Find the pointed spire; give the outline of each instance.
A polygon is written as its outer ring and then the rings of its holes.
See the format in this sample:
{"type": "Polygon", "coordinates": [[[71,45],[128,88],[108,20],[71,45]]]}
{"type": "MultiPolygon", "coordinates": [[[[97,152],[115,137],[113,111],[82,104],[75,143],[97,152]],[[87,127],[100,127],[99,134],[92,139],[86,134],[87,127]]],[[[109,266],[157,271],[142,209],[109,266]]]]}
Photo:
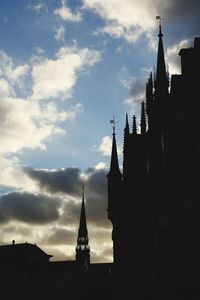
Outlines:
{"type": "Polygon", "coordinates": [[[150,72],[150,76],[148,82],[151,95],[153,96],[153,77],[152,72],[150,72]]]}
{"type": "Polygon", "coordinates": [[[150,110],[151,110],[153,102],[153,96],[154,98],[153,91],[153,82],[152,73],[151,71],[150,76],[146,85],[146,107],[147,115],[150,110]]]}
{"type": "Polygon", "coordinates": [[[168,81],[166,69],[164,52],[163,41],[162,36],[163,38],[162,28],[160,22],[159,29],[159,35],[158,33],[159,40],[158,45],[157,64],[156,76],[155,85],[155,95],[159,97],[166,96],[168,93],[168,85],[169,87],[168,81]]]}
{"type": "Polygon", "coordinates": [[[82,196],[82,204],[81,208],[80,221],[79,225],[78,236],[83,237],[85,237],[86,238],[88,234],[86,220],[85,206],[84,191],[84,186],[81,188],[83,189],[82,196]]]}
{"type": "Polygon", "coordinates": [[[76,261],[86,267],[88,267],[88,266],[90,262],[90,257],[89,253],[90,251],[88,234],[86,218],[85,206],[84,193],[84,187],[83,185],[82,200],[81,211],[80,216],[80,220],[79,225],[77,242],[76,251],[76,261]]]}
{"type": "Polygon", "coordinates": [[[145,105],[144,101],[142,101],[141,106],[141,124],[140,122],[141,130],[141,134],[146,134],[146,116],[145,109],[145,105]]]}
{"type": "Polygon", "coordinates": [[[110,170],[108,174],[108,175],[112,173],[113,174],[118,174],[122,175],[121,174],[119,167],[118,158],[117,149],[116,142],[115,133],[113,133],[112,149],[111,156],[110,170]]]}
{"type": "Polygon", "coordinates": [[[126,122],[125,129],[125,133],[129,134],[129,124],[128,119],[128,115],[126,112],[126,122]]]}
{"type": "Polygon", "coordinates": [[[124,137],[123,148],[123,152],[125,153],[128,146],[129,136],[130,132],[129,127],[128,114],[126,114],[126,120],[124,132],[124,137]]]}
{"type": "Polygon", "coordinates": [[[117,123],[114,118],[112,118],[114,119],[109,122],[113,124],[113,133],[112,148],[111,155],[110,170],[107,176],[109,176],[111,174],[116,174],[118,175],[119,173],[121,177],[121,173],[119,167],[118,159],[117,148],[115,134],[116,136],[115,132],[116,124],[117,123]]]}
{"type": "Polygon", "coordinates": [[[137,126],[136,117],[137,116],[133,115],[133,124],[132,133],[133,135],[137,135],[137,126]]]}

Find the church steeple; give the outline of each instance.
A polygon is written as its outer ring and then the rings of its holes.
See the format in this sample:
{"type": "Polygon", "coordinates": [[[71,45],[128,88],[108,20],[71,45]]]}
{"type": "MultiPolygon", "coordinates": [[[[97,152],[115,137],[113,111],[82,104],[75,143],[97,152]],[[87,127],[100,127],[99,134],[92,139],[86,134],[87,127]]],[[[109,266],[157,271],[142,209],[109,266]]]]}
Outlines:
{"type": "Polygon", "coordinates": [[[120,201],[121,189],[122,179],[122,175],[119,168],[118,158],[116,141],[115,134],[115,127],[116,123],[114,117],[113,120],[109,121],[113,124],[113,132],[112,149],[111,156],[110,169],[108,175],[107,173],[108,183],[108,206],[107,210],[108,214],[108,220],[109,218],[113,224],[117,215],[118,207],[120,201]]]}
{"type": "Polygon", "coordinates": [[[77,242],[76,251],[76,262],[85,267],[89,267],[88,266],[90,263],[90,251],[88,234],[86,218],[85,206],[84,193],[84,187],[83,185],[82,202],[80,218],[80,222],[79,225],[77,242]]]}
{"type": "Polygon", "coordinates": [[[164,52],[163,40],[163,36],[161,24],[160,22],[159,29],[159,35],[158,33],[159,40],[158,45],[157,64],[156,76],[155,85],[155,94],[156,98],[161,98],[165,97],[168,93],[168,88],[169,84],[168,79],[166,68],[164,52]]]}
{"type": "Polygon", "coordinates": [[[141,106],[141,121],[140,125],[141,129],[141,133],[142,135],[146,134],[146,116],[145,109],[145,105],[144,101],[142,101],[141,106]]]}

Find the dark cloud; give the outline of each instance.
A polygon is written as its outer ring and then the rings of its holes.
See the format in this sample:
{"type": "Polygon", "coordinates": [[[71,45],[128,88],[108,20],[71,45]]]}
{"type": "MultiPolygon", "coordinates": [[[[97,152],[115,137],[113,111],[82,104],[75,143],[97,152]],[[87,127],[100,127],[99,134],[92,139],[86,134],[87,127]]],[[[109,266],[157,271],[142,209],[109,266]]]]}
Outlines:
{"type": "Polygon", "coordinates": [[[165,13],[166,13],[169,20],[177,21],[175,22],[182,20],[185,22],[189,21],[191,24],[191,28],[198,24],[195,23],[200,20],[199,12],[200,8],[200,2],[197,0],[189,0],[191,1],[185,0],[175,0],[177,1],[172,0],[168,0],[169,4],[169,5],[166,6],[165,13]]]}
{"type": "Polygon", "coordinates": [[[39,224],[51,222],[56,220],[59,218],[59,214],[58,210],[60,206],[60,200],[54,197],[50,197],[43,195],[36,195],[28,193],[20,193],[15,192],[5,195],[0,198],[0,222],[6,222],[12,220],[16,220],[28,223],[39,224]]]}
{"type": "Polygon", "coordinates": [[[178,41],[200,35],[199,26],[200,20],[200,16],[199,12],[200,8],[200,2],[197,0],[169,0],[165,2],[165,4],[161,1],[159,6],[158,11],[161,11],[164,18],[164,33],[165,31],[165,24],[169,25],[167,29],[167,34],[165,38],[169,47],[173,42],[173,44],[178,41]]]}
{"type": "Polygon", "coordinates": [[[107,217],[107,181],[106,177],[107,171],[105,170],[94,170],[92,174],[91,174],[87,183],[86,190],[88,192],[86,200],[88,201],[86,202],[87,208],[87,213],[89,221],[90,222],[101,227],[105,227],[109,226],[109,223],[107,217]]]}
{"type": "Polygon", "coordinates": [[[40,242],[44,244],[55,245],[75,245],[76,243],[77,232],[61,228],[56,228],[52,234],[47,238],[46,238],[40,242]]]}
{"type": "MultiPolygon", "coordinates": [[[[81,170],[77,168],[65,168],[67,169],[53,171],[43,170],[25,169],[26,173],[33,179],[39,183],[41,190],[51,192],[52,194],[57,193],[64,193],[68,196],[80,198],[80,202],[75,201],[70,199],[64,204],[63,209],[63,214],[62,221],[66,224],[70,224],[77,225],[79,220],[81,204],[81,196],[83,180],[81,178],[81,170]]],[[[107,171],[103,169],[97,170],[94,168],[90,168],[85,171],[86,178],[85,180],[85,189],[86,209],[88,221],[93,224],[100,226],[105,227],[109,226],[106,210],[107,210],[107,182],[106,177],[107,171]]]]}
{"type": "Polygon", "coordinates": [[[140,116],[141,110],[141,101],[145,100],[146,85],[147,77],[133,77],[129,79],[122,82],[123,84],[128,90],[129,95],[128,96],[124,101],[124,103],[128,105],[132,114],[134,114],[138,117],[140,116]]]}
{"type": "MultiPolygon", "coordinates": [[[[107,218],[107,181],[106,177],[107,171],[105,170],[101,170],[89,169],[85,172],[89,176],[86,182],[85,190],[86,213],[89,226],[109,227],[110,223],[107,218]]],[[[72,201],[68,201],[65,205],[64,211],[64,216],[66,224],[70,222],[75,225],[76,224],[78,225],[80,215],[81,203],[82,199],[80,195],[80,201],[79,203],[72,201]]]]}
{"type": "Polygon", "coordinates": [[[136,100],[141,101],[141,95],[144,95],[145,94],[145,90],[146,78],[141,77],[139,78],[131,78],[129,82],[129,91],[131,96],[135,98],[139,98],[136,100]]]}
{"type": "MultiPolygon", "coordinates": [[[[51,254],[55,255],[54,259],[74,259],[74,252],[68,251],[67,247],[75,249],[77,235],[79,223],[82,198],[82,178],[84,178],[85,186],[85,194],[86,212],[88,224],[88,229],[91,248],[91,257],[94,262],[109,261],[110,257],[108,253],[110,253],[111,233],[111,225],[107,218],[107,180],[106,178],[107,170],[102,169],[98,170],[94,168],[90,168],[83,172],[76,168],[69,168],[55,171],[26,169],[26,173],[40,185],[42,191],[48,191],[53,195],[49,198],[43,194],[36,195],[25,193],[20,193],[14,192],[8,195],[5,195],[0,198],[0,221],[1,223],[13,220],[21,221],[30,224],[36,224],[48,223],[57,219],[57,226],[50,226],[48,230],[41,231],[39,235],[33,232],[34,241],[38,243],[51,254]],[[61,250],[55,250],[58,245],[62,247],[66,246],[66,257],[61,250]],[[95,245],[101,243],[103,251],[95,250],[95,245]],[[63,199],[57,197],[56,195],[62,193],[63,199]]],[[[23,232],[27,239],[28,232],[24,232],[23,228],[14,232],[18,239],[23,240],[23,232]]],[[[5,231],[4,235],[9,234],[13,228],[4,225],[5,231]]],[[[34,229],[32,225],[29,230],[34,229]]]]}
{"type": "Polygon", "coordinates": [[[0,234],[1,236],[9,234],[21,234],[25,236],[26,236],[30,235],[31,231],[31,228],[29,227],[25,227],[19,226],[19,223],[18,226],[11,225],[3,227],[2,229],[1,227],[1,232],[0,234]]]}
{"type": "Polygon", "coordinates": [[[44,190],[53,193],[67,193],[74,196],[80,195],[81,187],[83,183],[83,182],[80,176],[81,171],[77,168],[69,168],[58,170],[53,171],[43,170],[37,170],[29,168],[26,168],[25,171],[31,178],[39,183],[41,190],[44,190]]]}

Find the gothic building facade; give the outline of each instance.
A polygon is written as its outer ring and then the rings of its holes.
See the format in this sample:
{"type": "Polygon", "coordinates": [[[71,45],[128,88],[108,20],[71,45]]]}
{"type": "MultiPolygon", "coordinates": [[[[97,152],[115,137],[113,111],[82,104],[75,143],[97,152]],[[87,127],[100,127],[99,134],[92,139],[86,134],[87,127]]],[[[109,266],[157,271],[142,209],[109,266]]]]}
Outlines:
{"type": "Polygon", "coordinates": [[[200,38],[195,38],[194,47],[180,50],[182,75],[172,75],[170,81],[166,68],[164,52],[162,28],[159,26],[158,42],[157,65],[155,76],[150,75],[146,87],[146,101],[141,103],[141,109],[140,130],[138,130],[136,118],[134,115],[131,131],[127,115],[124,133],[123,164],[123,174],[121,173],[118,162],[115,131],[113,133],[113,139],[110,170],[107,176],[108,180],[108,217],[114,227],[112,231],[116,294],[119,299],[199,299],[200,261],[200,121],[200,92],[199,87],[200,81],[200,38]]]}

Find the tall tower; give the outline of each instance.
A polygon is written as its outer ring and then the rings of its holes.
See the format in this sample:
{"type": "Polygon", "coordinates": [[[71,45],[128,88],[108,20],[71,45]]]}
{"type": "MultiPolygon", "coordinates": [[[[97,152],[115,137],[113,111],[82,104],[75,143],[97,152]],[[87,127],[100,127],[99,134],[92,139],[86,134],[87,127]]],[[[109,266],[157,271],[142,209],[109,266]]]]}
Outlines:
{"type": "Polygon", "coordinates": [[[83,185],[82,202],[79,227],[78,234],[76,250],[76,262],[85,267],[88,267],[90,263],[90,251],[88,233],[87,226],[85,208],[84,191],[84,187],[83,185]]]}
{"type": "Polygon", "coordinates": [[[110,122],[113,123],[113,138],[112,145],[111,160],[109,173],[107,174],[108,182],[108,219],[113,223],[115,223],[115,221],[119,207],[120,198],[121,191],[122,175],[119,168],[118,158],[116,141],[115,134],[115,127],[116,123],[114,119],[110,122]]]}
{"type": "Polygon", "coordinates": [[[155,96],[158,101],[162,100],[167,97],[168,93],[169,81],[166,69],[165,59],[164,52],[163,40],[162,38],[163,36],[161,24],[160,23],[159,29],[159,33],[158,35],[159,39],[158,46],[157,65],[156,75],[155,86],[155,96]]]}

